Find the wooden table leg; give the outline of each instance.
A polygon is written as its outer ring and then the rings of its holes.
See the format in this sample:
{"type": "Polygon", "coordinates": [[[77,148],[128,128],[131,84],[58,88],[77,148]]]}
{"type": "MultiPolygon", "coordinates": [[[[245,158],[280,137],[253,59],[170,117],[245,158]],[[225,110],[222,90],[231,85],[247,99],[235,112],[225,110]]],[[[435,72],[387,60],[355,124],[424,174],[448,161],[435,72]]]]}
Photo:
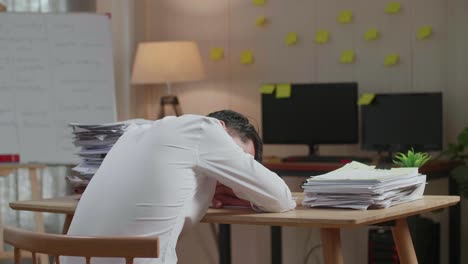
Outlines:
{"type": "Polygon", "coordinates": [[[73,218],[73,215],[67,214],[66,215],[63,226],[62,233],[63,234],[67,234],[69,228],[73,218]]]}
{"type": "Polygon", "coordinates": [[[323,251],[324,263],[327,264],[343,264],[343,258],[341,248],[340,233],[340,229],[336,228],[321,228],[320,230],[321,234],[321,238],[323,251]]]}
{"type": "Polygon", "coordinates": [[[401,264],[414,264],[418,262],[413,245],[411,237],[407,223],[406,218],[396,219],[396,226],[392,228],[392,232],[395,244],[396,244],[397,250],[401,264]]]}
{"type": "MultiPolygon", "coordinates": [[[[31,192],[32,200],[38,200],[42,198],[41,192],[42,186],[39,181],[36,168],[29,168],[29,175],[31,188],[31,192]]],[[[35,214],[34,212],[35,222],[35,231],[42,233],[46,232],[45,231],[43,219],[43,215],[42,213],[36,212],[35,214]]],[[[47,255],[43,254],[40,254],[39,257],[41,264],[49,264],[49,260],[47,255]]]]}

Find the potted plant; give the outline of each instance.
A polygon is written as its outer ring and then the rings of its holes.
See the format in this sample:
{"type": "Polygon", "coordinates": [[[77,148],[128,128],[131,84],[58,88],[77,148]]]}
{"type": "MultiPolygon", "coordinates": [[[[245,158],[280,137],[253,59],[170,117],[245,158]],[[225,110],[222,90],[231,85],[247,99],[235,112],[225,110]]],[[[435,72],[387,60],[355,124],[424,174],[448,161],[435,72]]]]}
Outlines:
{"type": "Polygon", "coordinates": [[[394,157],[393,163],[401,167],[416,167],[418,168],[422,166],[428,161],[432,158],[429,154],[421,152],[415,152],[413,148],[410,150],[408,150],[407,154],[401,153],[402,152],[397,153],[394,157]]]}
{"type": "Polygon", "coordinates": [[[447,150],[442,152],[441,156],[446,156],[450,160],[458,162],[460,164],[451,171],[451,174],[453,178],[457,183],[460,192],[465,198],[468,197],[468,165],[467,163],[468,159],[468,155],[465,151],[468,146],[468,127],[465,127],[457,137],[457,143],[449,143],[447,150]]]}

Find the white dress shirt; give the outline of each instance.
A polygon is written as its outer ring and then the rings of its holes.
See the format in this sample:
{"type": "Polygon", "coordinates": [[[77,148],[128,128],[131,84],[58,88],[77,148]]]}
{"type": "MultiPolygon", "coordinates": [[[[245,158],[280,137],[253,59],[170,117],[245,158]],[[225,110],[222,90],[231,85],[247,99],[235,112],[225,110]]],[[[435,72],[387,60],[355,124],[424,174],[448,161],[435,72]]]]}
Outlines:
{"type": "MultiPolygon", "coordinates": [[[[183,228],[200,221],[211,202],[217,181],[231,188],[238,197],[252,202],[255,206],[264,211],[279,212],[293,209],[295,205],[289,189],[282,179],[259,163],[251,155],[244,152],[227,133],[217,119],[194,115],[186,115],[179,117],[167,117],[149,124],[131,126],[117,142],[107,155],[101,166],[90,182],[80,200],[68,233],[72,235],[89,236],[160,236],[160,259],[136,259],[135,263],[156,263],[177,264],[176,247],[177,240],[183,228]]],[[[124,263],[124,259],[108,259],[94,258],[91,263],[124,263]]],[[[64,257],[62,264],[84,263],[84,258],[64,257]]]]}

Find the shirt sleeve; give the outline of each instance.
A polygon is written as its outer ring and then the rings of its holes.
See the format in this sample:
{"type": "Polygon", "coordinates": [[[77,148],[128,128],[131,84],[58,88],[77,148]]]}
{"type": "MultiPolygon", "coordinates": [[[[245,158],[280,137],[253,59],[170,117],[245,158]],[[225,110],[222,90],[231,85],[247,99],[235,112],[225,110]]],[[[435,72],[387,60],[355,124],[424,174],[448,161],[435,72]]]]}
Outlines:
{"type": "Polygon", "coordinates": [[[278,175],[271,171],[255,160],[253,156],[243,151],[234,141],[223,128],[216,119],[209,118],[203,125],[202,133],[198,150],[198,155],[197,170],[200,170],[208,176],[214,178],[223,184],[231,188],[239,198],[250,201],[257,209],[270,212],[281,212],[294,209],[296,204],[287,185],[278,175]]]}

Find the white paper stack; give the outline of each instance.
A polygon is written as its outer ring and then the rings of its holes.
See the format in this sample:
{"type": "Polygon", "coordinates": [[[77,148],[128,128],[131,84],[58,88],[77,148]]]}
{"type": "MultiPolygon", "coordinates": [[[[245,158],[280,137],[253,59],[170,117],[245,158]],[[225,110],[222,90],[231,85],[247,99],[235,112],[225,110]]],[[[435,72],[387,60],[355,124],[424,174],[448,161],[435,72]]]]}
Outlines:
{"type": "Polygon", "coordinates": [[[80,147],[80,150],[77,154],[81,160],[80,164],[71,169],[79,173],[78,175],[66,177],[74,185],[87,185],[89,181],[96,172],[112,147],[117,141],[132,124],[140,124],[151,123],[151,121],[140,119],[127,120],[129,121],[101,124],[92,124],[72,123],[68,124],[73,128],[74,140],[73,142],[75,146],[80,147]]]}
{"type": "Polygon", "coordinates": [[[423,194],[426,182],[426,176],[419,173],[417,168],[405,168],[377,169],[373,166],[369,166],[356,162],[352,162],[339,169],[322,175],[310,177],[303,185],[305,196],[302,205],[310,207],[320,207],[318,206],[341,208],[348,208],[364,210],[374,208],[386,208],[398,204],[415,200],[421,198],[423,194]]]}

